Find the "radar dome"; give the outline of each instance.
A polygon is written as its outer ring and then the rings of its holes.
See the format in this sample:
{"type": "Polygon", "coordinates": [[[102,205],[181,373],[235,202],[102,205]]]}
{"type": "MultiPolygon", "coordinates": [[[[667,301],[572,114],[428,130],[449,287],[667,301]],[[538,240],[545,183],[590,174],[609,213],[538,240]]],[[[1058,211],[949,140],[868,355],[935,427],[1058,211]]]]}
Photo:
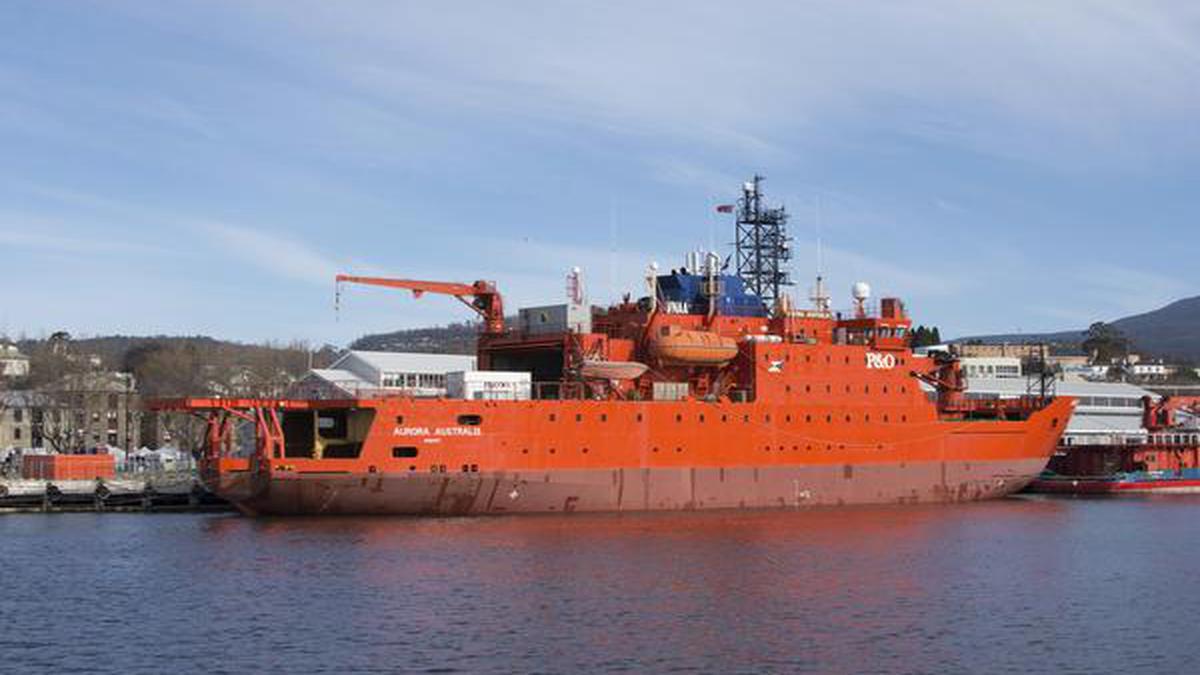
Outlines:
{"type": "Polygon", "coordinates": [[[855,300],[864,301],[870,297],[871,289],[868,283],[860,281],[853,284],[852,289],[852,295],[855,300]]]}

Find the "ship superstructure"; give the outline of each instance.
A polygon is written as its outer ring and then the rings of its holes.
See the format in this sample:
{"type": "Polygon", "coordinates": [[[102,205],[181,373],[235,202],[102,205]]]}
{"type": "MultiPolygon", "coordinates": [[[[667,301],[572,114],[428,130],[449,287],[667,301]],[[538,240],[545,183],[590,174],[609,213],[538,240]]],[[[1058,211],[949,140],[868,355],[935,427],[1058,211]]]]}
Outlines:
{"type": "Polygon", "coordinates": [[[998,497],[1022,488],[1043,469],[1072,411],[1072,400],[1034,394],[1005,401],[968,400],[958,362],[951,355],[914,356],[909,347],[910,318],[901,300],[887,296],[874,303],[867,284],[855,284],[851,311],[832,313],[822,287],[813,309],[796,309],[784,291],[789,250],[784,211],[765,207],[758,177],[744,187],[738,216],[736,269],[731,273],[714,252],[692,251],[677,269],[647,269],[645,295],[601,308],[585,303],[578,269],[572,271],[566,304],[520,309],[515,326],[507,323],[495,282],[451,283],[340,275],[337,281],[454,296],[481,316],[477,374],[528,374],[528,399],[376,397],[345,400],[250,400],[194,399],[160,402],[158,408],[200,412],[208,416],[205,479],[247,513],[362,513],[443,514],[730,508],[788,508],[840,504],[945,502],[998,497]],[[234,426],[252,423],[257,444],[249,457],[235,457],[234,426]]]}

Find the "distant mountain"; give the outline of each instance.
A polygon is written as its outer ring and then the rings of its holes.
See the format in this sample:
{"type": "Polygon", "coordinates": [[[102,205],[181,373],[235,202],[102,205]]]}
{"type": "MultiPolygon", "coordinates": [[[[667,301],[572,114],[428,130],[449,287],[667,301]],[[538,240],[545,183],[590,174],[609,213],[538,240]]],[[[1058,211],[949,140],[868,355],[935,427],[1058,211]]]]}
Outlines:
{"type": "MultiPolygon", "coordinates": [[[[1134,350],[1144,355],[1179,360],[1200,361],[1200,296],[1176,301],[1156,310],[1107,322],[1119,330],[1132,341],[1134,350]]],[[[1086,327],[1077,330],[1048,333],[1032,333],[991,335],[962,338],[958,341],[977,340],[986,343],[1008,342],[1012,343],[1035,342],[1064,345],[1078,345],[1086,336],[1086,327]]]]}

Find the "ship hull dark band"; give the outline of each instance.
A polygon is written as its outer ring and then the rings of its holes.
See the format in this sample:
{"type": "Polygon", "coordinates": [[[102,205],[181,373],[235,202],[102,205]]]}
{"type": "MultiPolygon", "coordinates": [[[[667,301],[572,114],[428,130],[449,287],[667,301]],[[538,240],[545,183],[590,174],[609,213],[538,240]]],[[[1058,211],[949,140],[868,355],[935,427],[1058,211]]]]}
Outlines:
{"type": "Polygon", "coordinates": [[[900,504],[962,502],[1000,497],[1024,488],[1044,467],[1044,459],[1021,460],[764,467],[580,470],[511,473],[298,475],[262,483],[256,495],[250,482],[229,494],[244,512],[255,515],[310,514],[468,515],[519,513],[799,508],[861,504],[900,504]]]}

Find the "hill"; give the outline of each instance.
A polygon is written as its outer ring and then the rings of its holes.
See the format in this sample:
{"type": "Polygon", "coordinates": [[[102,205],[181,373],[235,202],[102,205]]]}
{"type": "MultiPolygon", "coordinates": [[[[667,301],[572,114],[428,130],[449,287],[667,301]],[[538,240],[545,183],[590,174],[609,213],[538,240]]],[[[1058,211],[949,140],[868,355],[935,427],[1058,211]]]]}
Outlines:
{"type": "MultiPolygon", "coordinates": [[[[1195,362],[1200,361],[1200,295],[1176,301],[1153,311],[1130,316],[1107,322],[1131,340],[1135,351],[1148,356],[1195,362]]],[[[1014,343],[1033,342],[1077,346],[1085,337],[1085,328],[1060,332],[989,335],[961,338],[960,341],[976,340],[986,343],[1010,342],[1014,343]]]]}
{"type": "Polygon", "coordinates": [[[476,324],[463,322],[440,327],[399,330],[387,333],[371,334],[360,337],[349,345],[351,349],[378,351],[468,354],[475,354],[478,327],[476,324]]]}

